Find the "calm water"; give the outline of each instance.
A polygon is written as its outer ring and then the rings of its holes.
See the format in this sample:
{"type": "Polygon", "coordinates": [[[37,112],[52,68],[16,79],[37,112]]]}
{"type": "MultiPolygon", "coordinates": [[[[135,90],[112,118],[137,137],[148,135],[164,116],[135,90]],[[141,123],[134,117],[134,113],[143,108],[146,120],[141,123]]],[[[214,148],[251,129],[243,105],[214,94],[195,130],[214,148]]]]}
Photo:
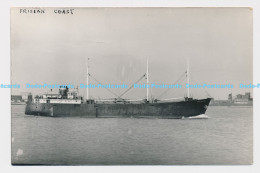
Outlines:
{"type": "Polygon", "coordinates": [[[120,165],[124,164],[145,165],[168,165],[199,164],[251,164],[253,159],[253,121],[253,109],[249,108],[209,107],[207,114],[209,119],[186,119],[182,120],[170,119],[137,119],[109,118],[105,119],[101,118],[57,118],[30,116],[24,114],[25,105],[12,105],[12,163],[19,164],[70,164],[81,165],[120,165]]]}

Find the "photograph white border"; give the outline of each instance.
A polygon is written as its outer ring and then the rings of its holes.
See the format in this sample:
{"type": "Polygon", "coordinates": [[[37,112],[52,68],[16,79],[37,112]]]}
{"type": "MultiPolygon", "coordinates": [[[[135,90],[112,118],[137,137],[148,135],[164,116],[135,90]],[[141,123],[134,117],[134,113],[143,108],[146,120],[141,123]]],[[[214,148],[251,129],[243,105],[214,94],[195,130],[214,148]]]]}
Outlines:
{"type": "MultiPolygon", "coordinates": [[[[258,67],[260,54],[260,2],[256,0],[159,0],[80,0],[11,0],[9,1],[0,1],[0,16],[1,22],[0,43],[1,47],[0,56],[1,60],[0,67],[0,78],[1,83],[10,83],[10,7],[80,7],[253,7],[254,27],[254,56],[253,58],[254,84],[260,83],[260,68],[258,67]]],[[[259,147],[260,144],[259,139],[260,124],[259,117],[260,109],[259,105],[260,91],[259,89],[255,89],[253,94],[254,102],[254,161],[253,165],[245,166],[11,166],[11,121],[10,98],[10,89],[0,89],[0,103],[1,107],[0,122],[0,134],[1,140],[0,155],[0,166],[1,172],[38,173],[41,172],[88,172],[124,172],[164,172],[198,172],[202,173],[217,172],[234,172],[238,173],[251,172],[260,172],[259,147]]]]}

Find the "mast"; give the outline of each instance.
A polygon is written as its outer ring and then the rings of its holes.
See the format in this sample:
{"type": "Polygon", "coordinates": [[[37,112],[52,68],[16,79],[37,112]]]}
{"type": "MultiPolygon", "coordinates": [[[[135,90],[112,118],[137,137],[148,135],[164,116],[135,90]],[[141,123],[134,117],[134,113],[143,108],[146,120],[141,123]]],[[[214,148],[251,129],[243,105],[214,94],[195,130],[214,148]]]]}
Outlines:
{"type": "Polygon", "coordinates": [[[148,88],[149,82],[149,68],[148,57],[147,60],[147,66],[146,79],[146,98],[148,102],[149,96],[149,86],[148,88]]]}
{"type": "Polygon", "coordinates": [[[87,83],[86,92],[87,96],[86,94],[86,100],[89,100],[89,86],[88,88],[89,82],[89,68],[88,63],[89,57],[87,60],[87,83]]]}
{"type": "Polygon", "coordinates": [[[187,73],[186,71],[187,75],[186,74],[187,78],[187,85],[188,83],[187,92],[187,97],[190,98],[190,91],[189,86],[190,80],[190,76],[189,72],[190,74],[189,67],[189,59],[187,59],[187,73]]]}

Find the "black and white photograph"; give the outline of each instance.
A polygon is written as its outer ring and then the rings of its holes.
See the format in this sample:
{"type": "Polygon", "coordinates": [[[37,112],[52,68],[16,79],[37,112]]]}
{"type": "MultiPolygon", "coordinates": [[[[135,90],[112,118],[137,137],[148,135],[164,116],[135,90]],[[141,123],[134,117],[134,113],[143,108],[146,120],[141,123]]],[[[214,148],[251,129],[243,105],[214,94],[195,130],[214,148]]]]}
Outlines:
{"type": "Polygon", "coordinates": [[[10,84],[2,84],[1,88],[11,88],[11,165],[22,165],[151,165],[253,165],[253,114],[254,96],[253,89],[258,89],[260,84],[253,82],[253,8],[248,7],[100,7],[11,7],[10,12],[10,84]]]}

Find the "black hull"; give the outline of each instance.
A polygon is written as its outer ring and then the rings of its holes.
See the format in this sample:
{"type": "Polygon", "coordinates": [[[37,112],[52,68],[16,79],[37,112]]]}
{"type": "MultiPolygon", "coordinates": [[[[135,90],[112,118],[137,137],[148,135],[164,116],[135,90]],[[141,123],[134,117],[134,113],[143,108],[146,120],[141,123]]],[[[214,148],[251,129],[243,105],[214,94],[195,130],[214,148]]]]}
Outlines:
{"type": "Polygon", "coordinates": [[[194,100],[175,102],[157,103],[135,104],[78,104],[61,104],[39,103],[27,103],[26,107],[25,114],[30,115],[34,115],[56,117],[94,117],[98,118],[115,117],[125,117],[148,118],[179,118],[196,116],[201,114],[205,114],[211,98],[199,100],[194,100]]]}

